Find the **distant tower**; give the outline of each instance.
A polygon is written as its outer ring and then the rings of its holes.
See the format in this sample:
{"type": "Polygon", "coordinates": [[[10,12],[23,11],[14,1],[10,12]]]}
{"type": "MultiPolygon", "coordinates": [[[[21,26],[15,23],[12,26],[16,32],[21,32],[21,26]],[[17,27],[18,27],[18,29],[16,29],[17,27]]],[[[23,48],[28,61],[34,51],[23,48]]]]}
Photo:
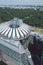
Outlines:
{"type": "MultiPolygon", "coordinates": [[[[28,64],[33,65],[34,65],[32,60],[31,55],[28,49],[29,41],[30,43],[31,39],[30,33],[32,28],[26,24],[24,23],[23,22],[21,19],[15,18],[13,20],[0,24],[0,51],[1,49],[0,54],[2,52],[3,57],[2,61],[6,62],[8,65],[30,65],[28,64]]],[[[0,58],[1,58],[1,57],[0,56],[0,58]]]]}

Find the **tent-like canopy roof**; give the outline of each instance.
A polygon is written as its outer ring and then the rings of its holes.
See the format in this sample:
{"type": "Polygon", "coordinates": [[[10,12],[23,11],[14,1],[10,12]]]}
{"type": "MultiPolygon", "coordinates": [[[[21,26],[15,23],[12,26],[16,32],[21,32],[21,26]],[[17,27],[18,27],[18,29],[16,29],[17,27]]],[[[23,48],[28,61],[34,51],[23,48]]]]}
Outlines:
{"type": "Polygon", "coordinates": [[[13,20],[3,23],[0,24],[0,35],[4,37],[6,37],[10,39],[20,40],[25,38],[29,36],[31,29],[31,27],[24,23],[23,22],[21,19],[15,18],[13,20]]]}

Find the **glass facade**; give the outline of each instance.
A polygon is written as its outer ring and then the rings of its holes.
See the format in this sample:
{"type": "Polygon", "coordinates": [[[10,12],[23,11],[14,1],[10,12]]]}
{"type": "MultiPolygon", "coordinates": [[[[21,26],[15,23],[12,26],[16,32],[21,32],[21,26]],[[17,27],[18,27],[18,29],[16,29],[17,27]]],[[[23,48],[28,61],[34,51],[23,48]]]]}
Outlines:
{"type": "Polygon", "coordinates": [[[22,56],[18,53],[12,50],[7,47],[4,46],[0,44],[0,47],[1,51],[14,59],[19,62],[20,62],[20,56],[22,56]]]}
{"type": "Polygon", "coordinates": [[[28,59],[25,53],[23,55],[22,53],[21,59],[22,65],[30,65],[28,63],[28,59]]]}
{"type": "Polygon", "coordinates": [[[33,44],[33,36],[30,35],[28,38],[21,40],[20,41],[23,46],[25,49],[28,48],[29,43],[32,42],[33,44]]]}
{"type": "Polygon", "coordinates": [[[7,56],[12,58],[12,59],[17,61],[18,63],[18,65],[22,64],[23,65],[28,65],[28,61],[27,57],[25,53],[20,55],[20,54],[16,52],[11,49],[7,48],[9,47],[3,46],[1,43],[0,45],[0,49],[2,52],[3,53],[7,55],[7,56]]]}

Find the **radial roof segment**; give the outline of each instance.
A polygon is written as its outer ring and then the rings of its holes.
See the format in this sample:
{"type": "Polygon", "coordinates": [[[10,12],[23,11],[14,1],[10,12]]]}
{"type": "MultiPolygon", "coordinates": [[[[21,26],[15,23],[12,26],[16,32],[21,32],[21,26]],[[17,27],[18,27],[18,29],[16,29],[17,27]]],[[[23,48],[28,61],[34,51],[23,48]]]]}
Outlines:
{"type": "Polygon", "coordinates": [[[21,19],[15,18],[13,20],[3,23],[0,24],[0,36],[2,36],[6,38],[12,39],[19,40],[23,39],[29,36],[30,35],[31,27],[24,23],[23,22],[21,19]]]}

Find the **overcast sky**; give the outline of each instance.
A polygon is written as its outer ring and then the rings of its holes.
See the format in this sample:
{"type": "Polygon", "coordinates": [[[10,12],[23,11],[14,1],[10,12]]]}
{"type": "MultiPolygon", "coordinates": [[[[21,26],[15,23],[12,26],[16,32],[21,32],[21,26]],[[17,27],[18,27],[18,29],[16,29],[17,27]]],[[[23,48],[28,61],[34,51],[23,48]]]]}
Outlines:
{"type": "Polygon", "coordinates": [[[0,0],[0,5],[43,5],[43,0],[0,0]]]}

